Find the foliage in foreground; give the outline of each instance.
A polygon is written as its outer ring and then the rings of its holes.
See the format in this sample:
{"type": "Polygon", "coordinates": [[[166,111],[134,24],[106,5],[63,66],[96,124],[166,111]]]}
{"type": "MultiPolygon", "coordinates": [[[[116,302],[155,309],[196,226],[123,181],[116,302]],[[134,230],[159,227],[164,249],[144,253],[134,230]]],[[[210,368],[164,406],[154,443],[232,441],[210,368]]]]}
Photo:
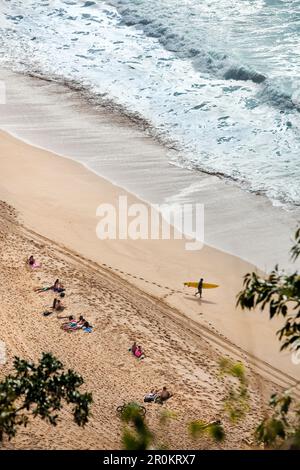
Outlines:
{"type": "Polygon", "coordinates": [[[225,432],[223,427],[220,421],[214,421],[210,423],[207,423],[201,420],[197,420],[190,423],[188,428],[190,433],[193,438],[198,438],[204,435],[208,436],[216,442],[223,442],[225,439],[225,432]]]}
{"type": "MultiPolygon", "coordinates": [[[[156,436],[149,428],[144,417],[139,410],[139,405],[135,403],[129,403],[124,406],[121,416],[121,418],[125,425],[123,430],[122,439],[123,448],[127,450],[148,450],[152,448],[167,449],[168,445],[162,444],[158,445],[156,442],[156,436]]],[[[193,438],[197,438],[205,435],[210,437],[217,442],[222,442],[226,436],[221,422],[217,421],[206,423],[203,421],[198,420],[190,423],[188,429],[193,438]]],[[[160,417],[160,423],[162,427],[174,419],[177,419],[177,415],[173,412],[168,410],[163,410],[160,417]]]]}
{"type": "MultiPolygon", "coordinates": [[[[295,352],[300,349],[300,275],[296,269],[292,274],[287,274],[276,265],[270,275],[264,278],[253,272],[246,275],[244,279],[244,289],[238,294],[237,303],[244,309],[251,310],[258,306],[263,310],[268,307],[270,320],[276,316],[284,318],[285,322],[283,327],[277,333],[280,341],[282,341],[281,350],[288,349],[295,352]]],[[[269,404],[273,412],[261,422],[257,428],[255,434],[258,443],[262,443],[267,447],[292,449],[300,449],[300,404],[291,395],[291,389],[281,394],[275,394],[271,396],[269,404]]],[[[300,254],[300,227],[295,234],[295,243],[291,250],[291,261],[296,261],[300,254]]]]}
{"type": "MultiPolygon", "coordinates": [[[[276,316],[282,317],[286,320],[284,326],[277,332],[280,341],[283,341],[281,351],[288,348],[295,350],[300,348],[300,276],[297,270],[291,274],[287,274],[276,265],[270,275],[265,278],[261,277],[255,272],[249,273],[244,277],[244,289],[238,294],[237,305],[239,305],[244,309],[251,310],[258,306],[263,310],[268,306],[270,319],[276,316]]],[[[295,238],[295,243],[291,251],[291,260],[296,261],[300,253],[300,228],[296,231],[295,238]]]]}
{"type": "MultiPolygon", "coordinates": [[[[220,375],[229,377],[228,393],[224,401],[224,410],[228,414],[231,421],[235,423],[245,417],[246,412],[249,410],[248,399],[249,401],[248,388],[248,382],[243,364],[239,362],[234,362],[224,357],[219,364],[220,375]]],[[[143,415],[140,413],[140,406],[136,403],[129,403],[123,407],[121,418],[125,425],[123,429],[122,442],[123,448],[127,450],[146,450],[156,445],[156,436],[150,430],[143,415]]],[[[216,443],[220,443],[224,441],[226,437],[224,427],[219,419],[210,422],[206,422],[202,420],[194,420],[188,424],[188,432],[193,439],[197,439],[203,437],[209,437],[216,443]]],[[[178,417],[175,412],[163,408],[160,415],[160,424],[162,427],[178,417]]],[[[160,448],[167,448],[166,444],[157,446],[160,448]]]]}
{"type": "MultiPolygon", "coordinates": [[[[19,425],[27,426],[30,416],[38,417],[55,426],[58,420],[58,412],[63,408],[63,401],[73,405],[72,413],[76,424],[83,427],[89,420],[92,397],[91,393],[79,393],[78,388],[84,383],[82,377],[71,370],[64,372],[62,363],[50,354],[44,353],[38,365],[16,358],[14,362],[15,373],[7,376],[0,384],[0,442],[6,435],[10,440],[16,433],[19,425]]],[[[288,275],[276,267],[267,278],[261,278],[255,273],[248,273],[244,279],[244,288],[238,295],[237,304],[244,309],[252,309],[258,306],[263,310],[268,306],[270,319],[276,316],[282,316],[285,320],[285,325],[277,333],[283,342],[281,349],[300,349],[300,276],[297,271],[288,275]]],[[[269,402],[274,412],[261,422],[255,431],[256,441],[270,447],[292,449],[300,449],[300,406],[287,391],[281,395],[273,394],[269,402]]],[[[249,409],[248,383],[243,364],[233,362],[227,359],[222,359],[220,366],[221,373],[234,379],[229,388],[229,392],[224,401],[224,408],[232,422],[243,419],[249,409]]],[[[124,448],[130,450],[147,450],[154,445],[155,439],[137,405],[132,403],[125,406],[121,416],[124,426],[122,439],[124,448]]],[[[221,422],[217,420],[209,423],[196,419],[187,426],[191,435],[195,438],[207,435],[217,442],[222,442],[225,438],[225,432],[221,422]]],[[[295,244],[291,252],[294,261],[300,256],[300,227],[295,234],[295,244]]],[[[176,414],[165,410],[160,418],[161,425],[165,425],[170,419],[176,419],[176,414]]]]}
{"type": "Polygon", "coordinates": [[[29,421],[30,415],[34,417],[39,417],[54,426],[56,426],[58,419],[58,412],[62,409],[64,400],[67,404],[74,405],[72,411],[75,423],[80,426],[84,426],[88,421],[90,414],[90,406],[92,402],[92,395],[89,393],[81,393],[77,390],[84,382],[82,377],[71,370],[64,372],[62,363],[51,354],[43,353],[42,357],[37,365],[31,363],[16,357],[14,361],[14,367],[15,373],[7,376],[0,384],[0,441],[2,441],[5,435],[10,439],[16,435],[18,426],[24,425],[26,427],[29,421]]]}
{"type": "Polygon", "coordinates": [[[233,379],[230,384],[228,393],[224,400],[224,408],[228,415],[230,420],[234,423],[244,418],[249,410],[249,405],[248,382],[245,371],[244,365],[240,362],[235,363],[231,360],[226,358],[222,358],[219,365],[221,375],[225,375],[232,379],[233,379]]]}
{"type": "Polygon", "coordinates": [[[154,437],[148,427],[144,418],[140,412],[138,404],[134,403],[129,403],[125,405],[121,415],[121,418],[125,425],[124,430],[123,428],[122,442],[124,449],[129,450],[145,450],[149,449],[153,442],[154,437]]]}
{"type": "MultiPolygon", "coordinates": [[[[149,429],[144,416],[140,411],[140,407],[137,403],[131,402],[125,405],[121,414],[121,418],[125,426],[123,427],[122,442],[123,448],[127,450],[145,450],[153,448],[164,449],[169,447],[165,444],[158,444],[155,434],[149,429]]],[[[212,421],[208,423],[202,420],[194,420],[188,424],[188,432],[194,440],[204,436],[209,437],[216,443],[220,443],[224,441],[225,437],[225,432],[222,424],[220,420],[212,421]]],[[[160,419],[159,421],[162,428],[171,423],[171,421],[177,419],[177,415],[175,412],[165,409],[163,409],[160,414],[160,419]]],[[[241,364],[231,364],[238,367],[241,364]]],[[[164,428],[164,434],[167,434],[167,430],[164,428]]]]}
{"type": "Polygon", "coordinates": [[[276,394],[272,395],[269,403],[273,410],[272,416],[265,418],[256,430],[255,435],[258,442],[263,443],[266,447],[273,448],[300,449],[300,407],[290,395],[288,392],[285,392],[280,395],[276,394]],[[293,404],[295,408],[291,409],[293,404]]]}

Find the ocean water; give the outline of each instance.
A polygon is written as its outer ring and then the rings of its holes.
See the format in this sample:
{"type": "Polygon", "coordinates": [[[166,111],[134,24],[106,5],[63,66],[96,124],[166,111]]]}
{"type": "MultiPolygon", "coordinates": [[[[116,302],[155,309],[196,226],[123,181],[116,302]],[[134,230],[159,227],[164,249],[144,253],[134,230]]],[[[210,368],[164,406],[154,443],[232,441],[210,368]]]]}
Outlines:
{"type": "Polygon", "coordinates": [[[300,204],[300,4],[297,0],[114,0],[108,2],[76,0],[0,0],[0,64],[15,71],[65,83],[86,91],[92,102],[113,105],[147,125],[151,132],[179,151],[172,153],[171,163],[180,167],[203,171],[231,179],[244,188],[267,196],[276,205],[282,205],[287,208],[300,204]]]}

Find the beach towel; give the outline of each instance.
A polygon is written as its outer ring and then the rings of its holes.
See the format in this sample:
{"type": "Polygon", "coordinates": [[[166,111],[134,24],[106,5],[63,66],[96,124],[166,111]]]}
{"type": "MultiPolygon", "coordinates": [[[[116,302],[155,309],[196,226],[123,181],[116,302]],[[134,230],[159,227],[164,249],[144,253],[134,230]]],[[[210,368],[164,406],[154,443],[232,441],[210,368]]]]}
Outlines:
{"type": "Polygon", "coordinates": [[[66,331],[68,330],[72,330],[72,331],[77,329],[77,323],[75,322],[69,322],[71,323],[63,324],[62,323],[61,328],[66,331]]]}
{"type": "Polygon", "coordinates": [[[51,287],[45,287],[38,289],[36,289],[37,294],[38,293],[42,293],[53,289],[53,286],[49,286],[51,287]]]}

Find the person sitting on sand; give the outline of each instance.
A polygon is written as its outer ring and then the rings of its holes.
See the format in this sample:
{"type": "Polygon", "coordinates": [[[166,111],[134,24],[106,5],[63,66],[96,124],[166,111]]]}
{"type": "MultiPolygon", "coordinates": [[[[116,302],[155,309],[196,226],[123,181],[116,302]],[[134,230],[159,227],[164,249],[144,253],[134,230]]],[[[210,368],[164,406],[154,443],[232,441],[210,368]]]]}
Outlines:
{"type": "Polygon", "coordinates": [[[137,345],[135,341],[129,350],[130,351],[131,351],[134,356],[135,354],[136,349],[137,351],[137,345]]]}
{"type": "Polygon", "coordinates": [[[77,323],[75,320],[74,322],[70,322],[62,324],[61,327],[63,330],[68,332],[75,331],[77,328],[77,323]]]}
{"type": "Polygon", "coordinates": [[[70,326],[71,325],[75,324],[77,323],[73,316],[71,315],[70,315],[67,322],[62,323],[61,328],[64,329],[70,326]]]}
{"type": "Polygon", "coordinates": [[[58,294],[64,293],[65,289],[61,283],[60,284],[59,280],[58,278],[52,286],[50,286],[39,288],[35,288],[34,291],[38,293],[46,292],[47,291],[52,290],[55,292],[60,293],[58,294]]]}
{"type": "Polygon", "coordinates": [[[60,282],[59,279],[57,279],[54,284],[52,288],[54,292],[61,293],[65,291],[64,287],[63,286],[60,282]]]}
{"type": "Polygon", "coordinates": [[[155,402],[163,404],[162,403],[172,397],[173,395],[170,391],[169,392],[165,386],[164,386],[162,390],[160,391],[155,399],[155,402]]]}
{"type": "Polygon", "coordinates": [[[84,327],[86,323],[88,323],[84,318],[82,315],[79,318],[79,319],[77,323],[77,327],[78,329],[84,327]]]}
{"type": "Polygon", "coordinates": [[[139,359],[143,359],[145,356],[143,351],[142,350],[141,346],[140,345],[138,346],[137,347],[134,353],[134,356],[139,359]]]}
{"type": "Polygon", "coordinates": [[[35,292],[40,293],[48,291],[53,289],[53,286],[48,286],[50,287],[36,288],[34,290],[35,292]]]}
{"type": "Polygon", "coordinates": [[[28,260],[27,263],[29,266],[30,267],[33,269],[41,267],[41,265],[37,262],[36,261],[33,255],[31,255],[28,260]]]}
{"type": "Polygon", "coordinates": [[[31,255],[28,260],[29,267],[30,265],[31,267],[35,264],[35,260],[33,256],[34,255],[31,255]]]}

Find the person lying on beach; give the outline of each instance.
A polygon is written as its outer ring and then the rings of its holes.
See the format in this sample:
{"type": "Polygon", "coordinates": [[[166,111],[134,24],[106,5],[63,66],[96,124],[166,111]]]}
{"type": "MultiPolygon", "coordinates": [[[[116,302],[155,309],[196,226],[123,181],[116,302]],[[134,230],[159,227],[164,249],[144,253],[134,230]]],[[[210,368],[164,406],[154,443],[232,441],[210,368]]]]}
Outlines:
{"type": "Polygon", "coordinates": [[[74,317],[71,315],[67,316],[69,317],[62,317],[64,318],[68,318],[68,322],[65,322],[66,325],[67,323],[76,321],[74,317]]]}
{"type": "Polygon", "coordinates": [[[68,331],[75,331],[82,328],[91,328],[91,327],[81,315],[78,321],[77,321],[72,317],[74,316],[70,316],[69,319],[69,321],[62,324],[61,327],[63,330],[68,331]]]}
{"type": "Polygon", "coordinates": [[[68,321],[63,323],[61,326],[62,329],[66,331],[72,330],[77,328],[77,322],[75,318],[71,315],[70,317],[69,315],[68,321]]]}
{"type": "Polygon", "coordinates": [[[165,386],[164,386],[162,390],[158,393],[155,399],[155,402],[161,404],[173,396],[173,395],[170,391],[169,392],[165,386]]]}
{"type": "Polygon", "coordinates": [[[61,317],[64,318],[68,318],[68,321],[63,323],[62,326],[64,325],[68,325],[68,324],[76,322],[75,318],[71,315],[67,317],[61,317]]]}
{"type": "Polygon", "coordinates": [[[39,288],[35,288],[34,291],[38,293],[42,293],[47,291],[52,290],[55,292],[60,293],[58,294],[64,293],[65,289],[61,283],[60,283],[58,279],[57,279],[54,284],[55,285],[39,288]]]}
{"type": "Polygon", "coordinates": [[[141,360],[145,358],[145,354],[142,349],[141,346],[138,346],[135,341],[129,350],[136,358],[141,359],[141,360]]]}

